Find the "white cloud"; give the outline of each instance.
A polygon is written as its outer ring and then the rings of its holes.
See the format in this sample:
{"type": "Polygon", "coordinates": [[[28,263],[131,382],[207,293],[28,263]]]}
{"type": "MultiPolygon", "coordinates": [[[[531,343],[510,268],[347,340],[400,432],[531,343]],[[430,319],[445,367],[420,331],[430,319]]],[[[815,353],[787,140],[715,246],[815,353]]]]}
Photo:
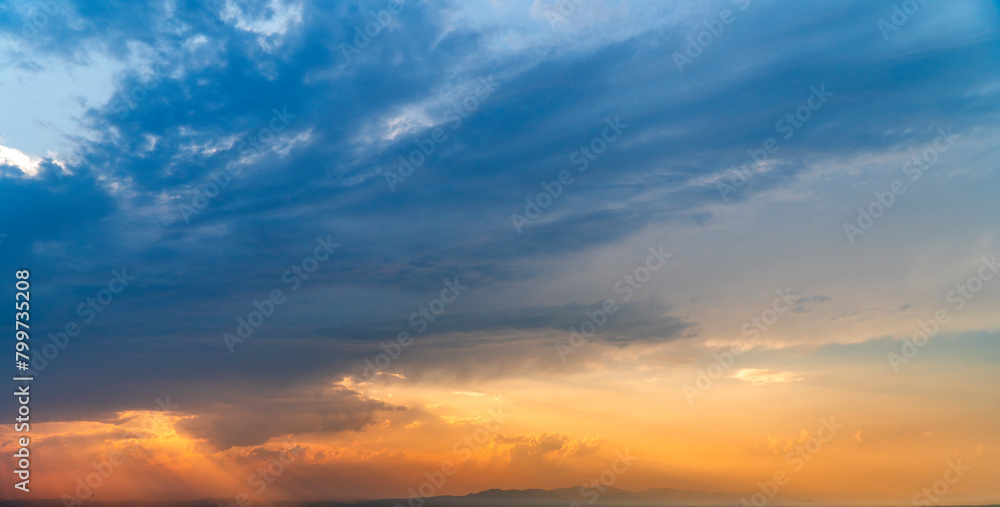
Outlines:
{"type": "Polygon", "coordinates": [[[34,176],[38,174],[41,159],[34,158],[16,149],[0,145],[0,165],[11,165],[16,167],[29,176],[34,176]]]}
{"type": "Polygon", "coordinates": [[[267,17],[253,17],[245,12],[240,5],[232,0],[228,0],[221,14],[223,20],[239,29],[260,34],[259,42],[265,51],[270,51],[273,47],[267,38],[276,34],[280,36],[285,35],[292,26],[302,23],[302,6],[297,4],[288,4],[273,0],[267,5],[271,15],[267,17]]]}
{"type": "Polygon", "coordinates": [[[776,372],[768,370],[749,368],[745,368],[737,371],[733,376],[734,379],[750,382],[757,386],[761,386],[774,383],[784,383],[801,381],[803,379],[798,374],[791,372],[776,372]]]}

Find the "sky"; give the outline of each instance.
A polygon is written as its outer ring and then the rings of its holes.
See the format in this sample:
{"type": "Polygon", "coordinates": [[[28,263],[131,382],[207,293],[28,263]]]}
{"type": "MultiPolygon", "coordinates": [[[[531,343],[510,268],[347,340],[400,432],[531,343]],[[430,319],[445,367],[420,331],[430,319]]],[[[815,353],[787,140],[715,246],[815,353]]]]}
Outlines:
{"type": "MultiPolygon", "coordinates": [[[[563,488],[602,484],[635,491],[652,487],[755,494],[780,472],[787,475],[768,502],[798,499],[923,505],[999,501],[1000,280],[997,187],[1000,182],[1000,3],[983,0],[484,1],[111,1],[0,1],[0,262],[12,301],[15,270],[31,270],[31,493],[0,483],[1,498],[150,499],[244,498],[251,502],[462,495],[488,489],[563,488]]],[[[1,398],[0,451],[16,452],[16,397],[1,398]]],[[[10,479],[14,461],[4,459],[0,471],[10,479]]]]}

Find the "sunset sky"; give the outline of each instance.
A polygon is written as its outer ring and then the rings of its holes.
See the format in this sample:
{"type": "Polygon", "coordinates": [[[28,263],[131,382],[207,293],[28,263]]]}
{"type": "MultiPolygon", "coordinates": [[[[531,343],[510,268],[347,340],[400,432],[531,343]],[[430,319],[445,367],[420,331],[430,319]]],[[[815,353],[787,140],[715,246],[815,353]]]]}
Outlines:
{"type": "Polygon", "coordinates": [[[597,0],[151,1],[0,0],[0,262],[7,301],[14,301],[14,270],[32,271],[31,493],[13,489],[16,397],[0,396],[0,498],[160,499],[343,500],[467,494],[489,489],[574,488],[608,477],[622,490],[666,488],[752,494],[781,471],[789,477],[769,502],[802,500],[917,505],[1000,502],[1000,198],[1000,3],[986,0],[780,0],[636,1],[597,0]],[[922,496],[946,479],[947,493],[922,496]]]}

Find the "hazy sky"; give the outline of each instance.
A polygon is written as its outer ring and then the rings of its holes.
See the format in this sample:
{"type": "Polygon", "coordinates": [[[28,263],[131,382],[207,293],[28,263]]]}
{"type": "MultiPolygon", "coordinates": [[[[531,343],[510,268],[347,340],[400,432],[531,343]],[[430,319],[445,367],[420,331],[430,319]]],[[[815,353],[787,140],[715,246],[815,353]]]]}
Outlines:
{"type": "MultiPolygon", "coordinates": [[[[970,468],[936,504],[1000,500],[999,312],[998,162],[1000,153],[1000,10],[996,1],[624,1],[602,0],[334,2],[252,1],[84,2],[0,1],[0,266],[32,269],[34,348],[62,343],[52,359],[36,361],[32,420],[33,498],[70,496],[103,459],[124,456],[93,493],[103,499],[236,497],[258,500],[406,497],[448,460],[458,467],[433,494],[465,494],[486,489],[579,487],[612,467],[619,452],[637,457],[614,487],[752,492],[783,469],[790,478],[773,499],[813,498],[910,504],[957,460],[970,468]],[[292,445],[295,459],[259,492],[249,476],[292,445]]],[[[5,423],[0,450],[13,453],[15,432],[5,423]]],[[[2,413],[15,413],[15,398],[3,397],[2,413]]],[[[16,494],[4,479],[0,497],[16,494]]]]}

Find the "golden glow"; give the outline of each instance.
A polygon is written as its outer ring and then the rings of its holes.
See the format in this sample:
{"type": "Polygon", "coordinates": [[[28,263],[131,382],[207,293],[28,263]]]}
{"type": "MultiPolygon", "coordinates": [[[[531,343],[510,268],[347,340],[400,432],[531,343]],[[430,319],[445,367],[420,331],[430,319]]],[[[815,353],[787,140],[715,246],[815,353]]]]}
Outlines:
{"type": "MultiPolygon", "coordinates": [[[[939,373],[899,377],[889,369],[846,365],[811,368],[808,374],[753,366],[760,360],[743,357],[689,403],[682,386],[694,384],[712,349],[690,365],[661,360],[687,345],[665,345],[627,354],[612,346],[599,352],[604,361],[572,375],[505,377],[473,384],[429,379],[418,382],[401,375],[381,375],[371,382],[349,376],[329,384],[334,389],[347,389],[360,399],[379,399],[395,409],[381,411],[360,431],[315,432],[284,436],[258,446],[217,449],[183,429],[182,423],[204,416],[186,412],[134,411],[119,413],[113,420],[37,424],[32,427],[32,449],[37,455],[34,485],[40,498],[71,494],[117,452],[123,462],[92,491],[96,498],[112,500],[132,499],[230,497],[243,493],[256,500],[403,497],[448,462],[458,469],[434,494],[463,494],[493,488],[515,489],[577,487],[607,469],[621,450],[637,457],[636,465],[616,478],[615,487],[632,490],[663,487],[728,492],[751,492],[780,469],[791,477],[783,492],[835,499],[849,483],[861,500],[900,502],[937,480],[949,460],[960,458],[973,469],[953,490],[953,497],[972,500],[990,495],[1000,466],[1000,439],[995,431],[997,408],[974,401],[987,398],[995,382],[964,386],[961,400],[950,394],[963,381],[942,368],[939,373]],[[291,448],[295,460],[281,466],[281,475],[258,494],[252,474],[271,463],[291,448]],[[823,420],[842,426],[832,435],[824,435],[823,420]],[[868,390],[869,385],[890,386],[885,394],[868,390]]],[[[3,440],[14,441],[7,429],[3,440]]]]}

